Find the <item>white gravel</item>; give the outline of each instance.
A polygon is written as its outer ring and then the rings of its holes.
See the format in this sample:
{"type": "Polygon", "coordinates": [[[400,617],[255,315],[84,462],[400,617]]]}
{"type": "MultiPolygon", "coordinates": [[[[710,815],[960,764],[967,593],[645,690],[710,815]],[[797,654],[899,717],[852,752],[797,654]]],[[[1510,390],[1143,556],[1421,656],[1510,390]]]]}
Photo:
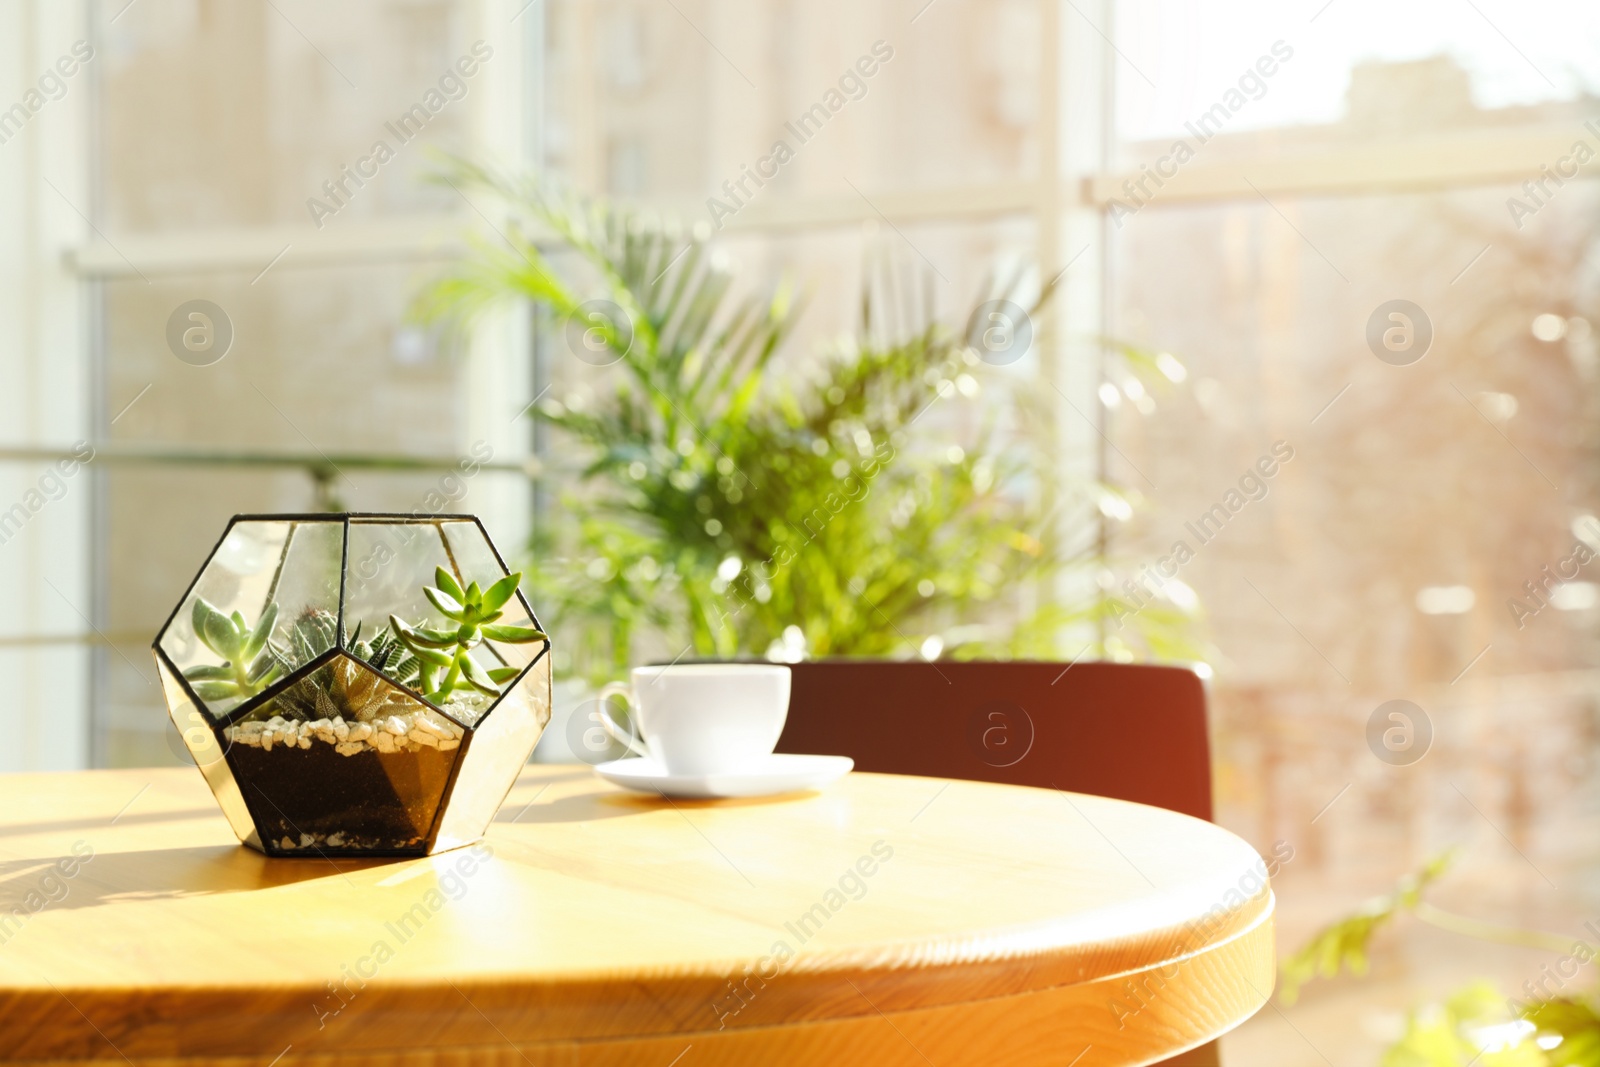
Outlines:
{"type": "Polygon", "coordinates": [[[429,709],[387,716],[377,724],[349,722],[340,717],[310,721],[289,721],[278,715],[266,721],[250,721],[228,727],[225,732],[230,742],[271,750],[275,747],[310,749],[315,742],[331,745],[339,754],[348,756],[371,749],[381,752],[417,751],[425,747],[446,751],[458,748],[465,730],[429,709]]]}

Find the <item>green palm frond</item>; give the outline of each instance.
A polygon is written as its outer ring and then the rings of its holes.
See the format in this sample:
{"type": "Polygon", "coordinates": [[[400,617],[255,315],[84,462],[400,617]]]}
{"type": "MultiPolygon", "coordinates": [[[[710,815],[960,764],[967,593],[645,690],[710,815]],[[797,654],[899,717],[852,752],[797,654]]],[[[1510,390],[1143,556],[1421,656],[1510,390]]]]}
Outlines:
{"type": "MultiPolygon", "coordinates": [[[[706,656],[761,655],[798,628],[808,655],[910,655],[935,635],[945,655],[1053,655],[1062,629],[1103,617],[1106,598],[1094,591],[1081,604],[1029,606],[1018,590],[1045,587],[1066,571],[1098,565],[1079,545],[1093,542],[1062,516],[1091,515],[1090,492],[1067,486],[1037,452],[1004,441],[972,392],[1001,387],[958,332],[935,319],[931,275],[883,259],[870,264],[859,337],[827,347],[803,375],[772,373],[800,304],[787,284],[762,293],[745,291],[701,233],[680,231],[569,193],[532,175],[504,175],[455,159],[442,176],[475,201],[503,208],[496,245],[481,244],[419,298],[417,315],[462,326],[496,303],[525,298],[550,312],[558,329],[590,326],[612,362],[604,401],[577,406],[550,399],[533,414],[565,437],[578,474],[563,496],[562,523],[541,533],[528,583],[565,634],[564,649],[596,676],[609,674],[638,656],[639,644],[706,656]],[[939,417],[922,418],[932,406],[976,403],[962,447],[937,439],[939,417]],[[621,321],[583,319],[594,300],[621,308],[621,321]]],[[[1053,287],[1024,299],[1021,271],[985,287],[990,297],[1015,300],[1042,324],[1053,287]]],[[[1183,645],[1163,608],[1137,620],[1150,648],[1183,645]]]]}

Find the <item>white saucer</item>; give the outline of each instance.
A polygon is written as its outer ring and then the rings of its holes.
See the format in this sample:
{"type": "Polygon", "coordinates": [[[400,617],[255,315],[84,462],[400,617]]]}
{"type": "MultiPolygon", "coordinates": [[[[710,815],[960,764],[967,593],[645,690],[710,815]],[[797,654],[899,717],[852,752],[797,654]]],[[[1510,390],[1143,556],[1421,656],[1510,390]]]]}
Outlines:
{"type": "Polygon", "coordinates": [[[853,769],[853,760],[847,757],[818,755],[772,754],[750,768],[741,771],[704,775],[671,775],[652,759],[633,757],[597,764],[594,771],[609,782],[638,792],[686,798],[747,797],[765,796],[797,791],[821,789],[853,769]]]}

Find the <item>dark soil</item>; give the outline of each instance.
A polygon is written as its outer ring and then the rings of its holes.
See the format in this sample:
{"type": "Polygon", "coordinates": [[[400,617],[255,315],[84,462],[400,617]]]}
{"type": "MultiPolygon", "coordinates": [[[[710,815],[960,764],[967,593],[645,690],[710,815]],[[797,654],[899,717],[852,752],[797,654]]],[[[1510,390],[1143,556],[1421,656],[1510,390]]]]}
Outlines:
{"type": "Polygon", "coordinates": [[[283,846],[285,840],[311,851],[423,849],[459,748],[444,753],[432,748],[384,754],[370,748],[350,756],[338,754],[332,745],[315,740],[309,750],[275,745],[271,752],[255,746],[233,745],[227,756],[266,846],[283,846]],[[312,843],[303,845],[302,835],[311,835],[312,843]]]}

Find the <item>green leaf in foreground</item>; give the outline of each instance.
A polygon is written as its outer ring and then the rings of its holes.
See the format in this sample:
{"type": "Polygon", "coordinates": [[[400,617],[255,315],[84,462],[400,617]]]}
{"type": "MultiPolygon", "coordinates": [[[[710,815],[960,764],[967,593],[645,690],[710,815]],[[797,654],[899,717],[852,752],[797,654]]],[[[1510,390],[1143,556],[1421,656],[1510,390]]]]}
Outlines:
{"type": "Polygon", "coordinates": [[[1332,978],[1344,968],[1359,976],[1368,969],[1370,942],[1375,933],[1399,912],[1414,909],[1419,903],[1422,890],[1446,871],[1454,858],[1454,850],[1449,850],[1431,859],[1418,871],[1402,878],[1390,893],[1369,900],[1353,914],[1317,931],[1305,946],[1285,959],[1280,966],[1279,997],[1285,1005],[1294,1003],[1302,986],[1317,977],[1332,978]]]}

